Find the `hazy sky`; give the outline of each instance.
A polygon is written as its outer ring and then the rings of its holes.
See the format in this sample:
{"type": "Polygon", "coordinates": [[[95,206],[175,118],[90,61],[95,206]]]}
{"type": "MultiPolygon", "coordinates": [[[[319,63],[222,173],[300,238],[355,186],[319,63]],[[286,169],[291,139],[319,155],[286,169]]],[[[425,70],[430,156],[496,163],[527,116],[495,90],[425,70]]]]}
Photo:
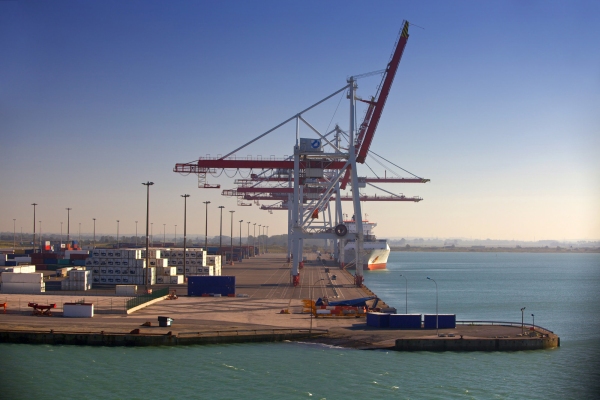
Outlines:
{"type": "MultiPolygon", "coordinates": [[[[600,1],[571,1],[147,1],[137,1],[0,1],[0,191],[0,231],[13,231],[13,217],[18,231],[32,232],[33,202],[38,203],[36,217],[45,232],[59,232],[71,206],[71,231],[92,232],[92,218],[97,218],[97,232],[116,234],[117,218],[121,234],[134,233],[137,219],[141,230],[145,220],[145,180],[156,182],[151,189],[151,218],[156,236],[167,223],[167,237],[183,231],[183,194],[188,192],[188,233],[204,233],[204,201],[210,200],[209,235],[218,235],[218,205],[224,205],[224,231],[228,233],[232,209],[237,233],[240,219],[269,226],[269,234],[285,234],[287,212],[264,212],[255,207],[237,207],[235,199],[222,197],[219,190],[198,189],[195,176],[181,176],[171,172],[176,163],[196,160],[199,156],[225,154],[345,85],[348,76],[385,68],[404,18],[424,29],[412,25],[408,44],[371,149],[418,175],[432,180],[426,184],[385,185],[387,190],[425,198],[421,203],[362,203],[365,214],[379,225],[376,232],[380,237],[461,237],[503,239],[600,239],[600,1]]],[[[293,125],[244,150],[241,155],[283,156],[293,153],[293,125]]],[[[335,113],[339,96],[309,117],[324,131],[331,121],[347,128],[347,111],[335,113]]],[[[359,96],[373,95],[380,78],[359,80],[359,96]]],[[[234,180],[223,177],[210,181],[232,189],[234,180]]],[[[384,170],[376,164],[369,164],[380,174],[384,170]]],[[[373,175],[364,167],[360,174],[373,175]]]]}

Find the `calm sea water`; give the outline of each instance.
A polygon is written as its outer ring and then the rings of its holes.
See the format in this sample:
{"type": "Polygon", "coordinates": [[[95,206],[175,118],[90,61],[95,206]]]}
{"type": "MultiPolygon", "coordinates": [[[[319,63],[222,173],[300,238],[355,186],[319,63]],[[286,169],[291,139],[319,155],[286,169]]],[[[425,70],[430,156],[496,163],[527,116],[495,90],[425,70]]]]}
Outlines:
{"type": "Polygon", "coordinates": [[[415,253],[400,252],[391,254],[388,271],[365,272],[367,286],[401,312],[405,307],[405,282],[400,273],[408,278],[408,312],[413,313],[435,313],[435,284],[425,278],[429,276],[438,282],[439,313],[456,313],[459,320],[496,320],[521,322],[521,307],[525,307],[526,322],[531,322],[533,312],[536,324],[552,330],[561,336],[561,348],[553,350],[500,353],[455,353],[362,351],[299,343],[258,344],[145,348],[115,348],[0,344],[0,399],[60,398],[65,399],[172,399],[199,398],[222,399],[443,399],[447,398],[502,399],[596,399],[600,393],[600,319],[599,315],[600,259],[599,254],[415,253]]]}

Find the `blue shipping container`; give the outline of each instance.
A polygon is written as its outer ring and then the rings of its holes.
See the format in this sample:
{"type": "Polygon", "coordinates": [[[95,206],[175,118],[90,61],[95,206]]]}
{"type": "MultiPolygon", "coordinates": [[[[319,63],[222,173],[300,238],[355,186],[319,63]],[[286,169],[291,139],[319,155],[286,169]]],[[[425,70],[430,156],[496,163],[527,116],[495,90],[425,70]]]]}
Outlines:
{"type": "Polygon", "coordinates": [[[421,314],[390,314],[389,321],[389,327],[397,329],[421,329],[421,314]]]}
{"type": "Polygon", "coordinates": [[[222,296],[235,295],[235,276],[188,276],[188,296],[200,296],[210,294],[219,294],[222,296]]]}
{"type": "Polygon", "coordinates": [[[375,312],[376,313],[367,313],[367,326],[381,328],[385,328],[389,327],[390,314],[383,313],[379,313],[375,312]]]}
{"type": "MultiPolygon", "coordinates": [[[[456,328],[456,314],[439,314],[437,317],[438,321],[437,322],[439,329],[452,329],[456,328]]],[[[436,329],[436,317],[435,313],[430,315],[424,315],[424,329],[436,329]]]]}

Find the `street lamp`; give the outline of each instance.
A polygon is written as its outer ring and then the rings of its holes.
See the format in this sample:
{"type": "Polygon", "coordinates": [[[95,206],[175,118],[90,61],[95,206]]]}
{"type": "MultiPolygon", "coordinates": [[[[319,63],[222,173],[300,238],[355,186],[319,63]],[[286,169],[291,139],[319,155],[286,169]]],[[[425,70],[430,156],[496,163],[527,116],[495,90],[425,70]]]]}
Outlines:
{"type": "MultiPolygon", "coordinates": [[[[310,328],[309,333],[312,334],[313,317],[312,302],[314,294],[314,286],[315,286],[317,282],[325,280],[322,278],[314,282],[311,288],[310,288],[312,291],[310,295],[311,305],[311,309],[310,328]]],[[[316,303],[315,305],[315,314],[316,312],[316,303]]]]}
{"type": "Polygon", "coordinates": [[[230,232],[231,240],[231,256],[230,265],[233,265],[233,252],[234,254],[233,247],[233,213],[236,211],[229,211],[231,214],[231,228],[230,232]]]}
{"type": "Polygon", "coordinates": [[[153,223],[150,223],[150,238],[151,244],[154,248],[153,233],[153,223]]]}
{"type": "Polygon", "coordinates": [[[405,276],[401,274],[399,275],[404,278],[406,282],[405,283],[406,287],[405,294],[405,301],[406,307],[405,314],[408,314],[407,309],[407,280],[406,276],[405,276]]]}
{"type": "Polygon", "coordinates": [[[135,221],[136,227],[136,248],[138,245],[138,221],[135,221]]]}
{"type": "Polygon", "coordinates": [[[252,224],[254,225],[253,242],[253,247],[252,252],[254,256],[256,256],[256,252],[255,254],[256,248],[256,223],[252,224]]]}
{"type": "Polygon", "coordinates": [[[533,327],[533,331],[535,331],[535,317],[533,313],[531,315],[533,319],[533,324],[532,322],[533,327]]]}
{"type": "MultiPolygon", "coordinates": [[[[95,235],[96,223],[96,218],[93,218],[93,239],[94,245],[93,243],[93,248],[95,251],[96,241],[95,235]]],[[[136,225],[136,238],[137,236],[137,223],[136,225]]]]}
{"type": "Polygon", "coordinates": [[[149,237],[148,232],[149,234],[149,190],[150,186],[155,184],[149,181],[147,183],[141,183],[147,187],[147,204],[146,227],[146,265],[144,277],[146,293],[148,292],[148,278],[149,256],[149,237]]]}
{"type": "Polygon", "coordinates": [[[207,251],[208,243],[207,233],[208,219],[208,204],[212,203],[209,201],[205,201],[203,202],[205,205],[205,246],[204,251],[207,251]]]}
{"type": "Polygon", "coordinates": [[[66,208],[67,212],[68,210],[68,215],[67,232],[67,242],[71,241],[70,240],[70,210],[73,208],[66,208]]]}
{"type": "Polygon", "coordinates": [[[258,245],[258,252],[260,256],[261,253],[261,242],[260,244],[261,229],[262,225],[260,224],[259,223],[259,228],[258,245]]]}
{"type": "Polygon", "coordinates": [[[438,321],[439,317],[438,310],[438,291],[437,282],[433,279],[429,277],[427,277],[427,279],[432,281],[435,283],[436,289],[436,335],[439,335],[439,328],[438,321]]]}
{"type": "Polygon", "coordinates": [[[224,206],[220,206],[217,208],[220,208],[220,232],[219,249],[219,254],[222,255],[222,213],[224,206]]]}
{"type": "Polygon", "coordinates": [[[184,257],[183,264],[184,270],[183,268],[184,281],[185,283],[186,277],[186,233],[187,235],[186,226],[186,222],[187,202],[187,198],[191,196],[189,194],[185,194],[180,196],[184,198],[184,230],[183,253],[184,257]]]}
{"type": "MultiPolygon", "coordinates": [[[[249,248],[249,228],[251,223],[249,220],[247,223],[247,246],[245,246],[249,248]]],[[[248,252],[248,257],[251,257],[249,250],[248,252]]]]}
{"type": "Polygon", "coordinates": [[[32,203],[31,206],[32,204],[34,208],[33,215],[33,235],[32,250],[34,254],[35,252],[35,241],[36,231],[35,220],[36,222],[35,212],[37,204],[38,203],[32,203]]]}
{"type": "Polygon", "coordinates": [[[523,307],[522,309],[521,307],[522,319],[522,334],[524,334],[524,311],[526,308],[527,307],[523,307]]]}
{"type": "Polygon", "coordinates": [[[239,241],[240,253],[240,257],[243,257],[242,246],[242,224],[243,220],[240,220],[240,232],[239,241]]]}
{"type": "Polygon", "coordinates": [[[117,225],[117,250],[120,246],[119,245],[119,222],[121,221],[117,220],[116,219],[117,225]]]}

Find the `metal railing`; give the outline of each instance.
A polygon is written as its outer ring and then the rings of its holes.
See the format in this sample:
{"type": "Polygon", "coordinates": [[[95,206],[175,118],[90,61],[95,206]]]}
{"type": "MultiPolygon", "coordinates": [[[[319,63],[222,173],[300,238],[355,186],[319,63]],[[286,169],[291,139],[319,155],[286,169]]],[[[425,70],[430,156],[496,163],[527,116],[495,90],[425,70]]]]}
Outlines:
{"type": "Polygon", "coordinates": [[[126,303],[126,309],[128,310],[135,307],[155,299],[165,296],[169,294],[169,288],[167,287],[161,289],[153,290],[153,292],[148,294],[144,294],[136,297],[130,298],[126,303]]]}
{"type": "Polygon", "coordinates": [[[554,332],[546,328],[540,326],[527,323],[516,322],[496,321],[479,321],[473,320],[475,321],[456,321],[456,325],[487,325],[510,326],[519,327],[523,326],[532,327],[546,331],[551,333],[555,333],[554,332]]]}

